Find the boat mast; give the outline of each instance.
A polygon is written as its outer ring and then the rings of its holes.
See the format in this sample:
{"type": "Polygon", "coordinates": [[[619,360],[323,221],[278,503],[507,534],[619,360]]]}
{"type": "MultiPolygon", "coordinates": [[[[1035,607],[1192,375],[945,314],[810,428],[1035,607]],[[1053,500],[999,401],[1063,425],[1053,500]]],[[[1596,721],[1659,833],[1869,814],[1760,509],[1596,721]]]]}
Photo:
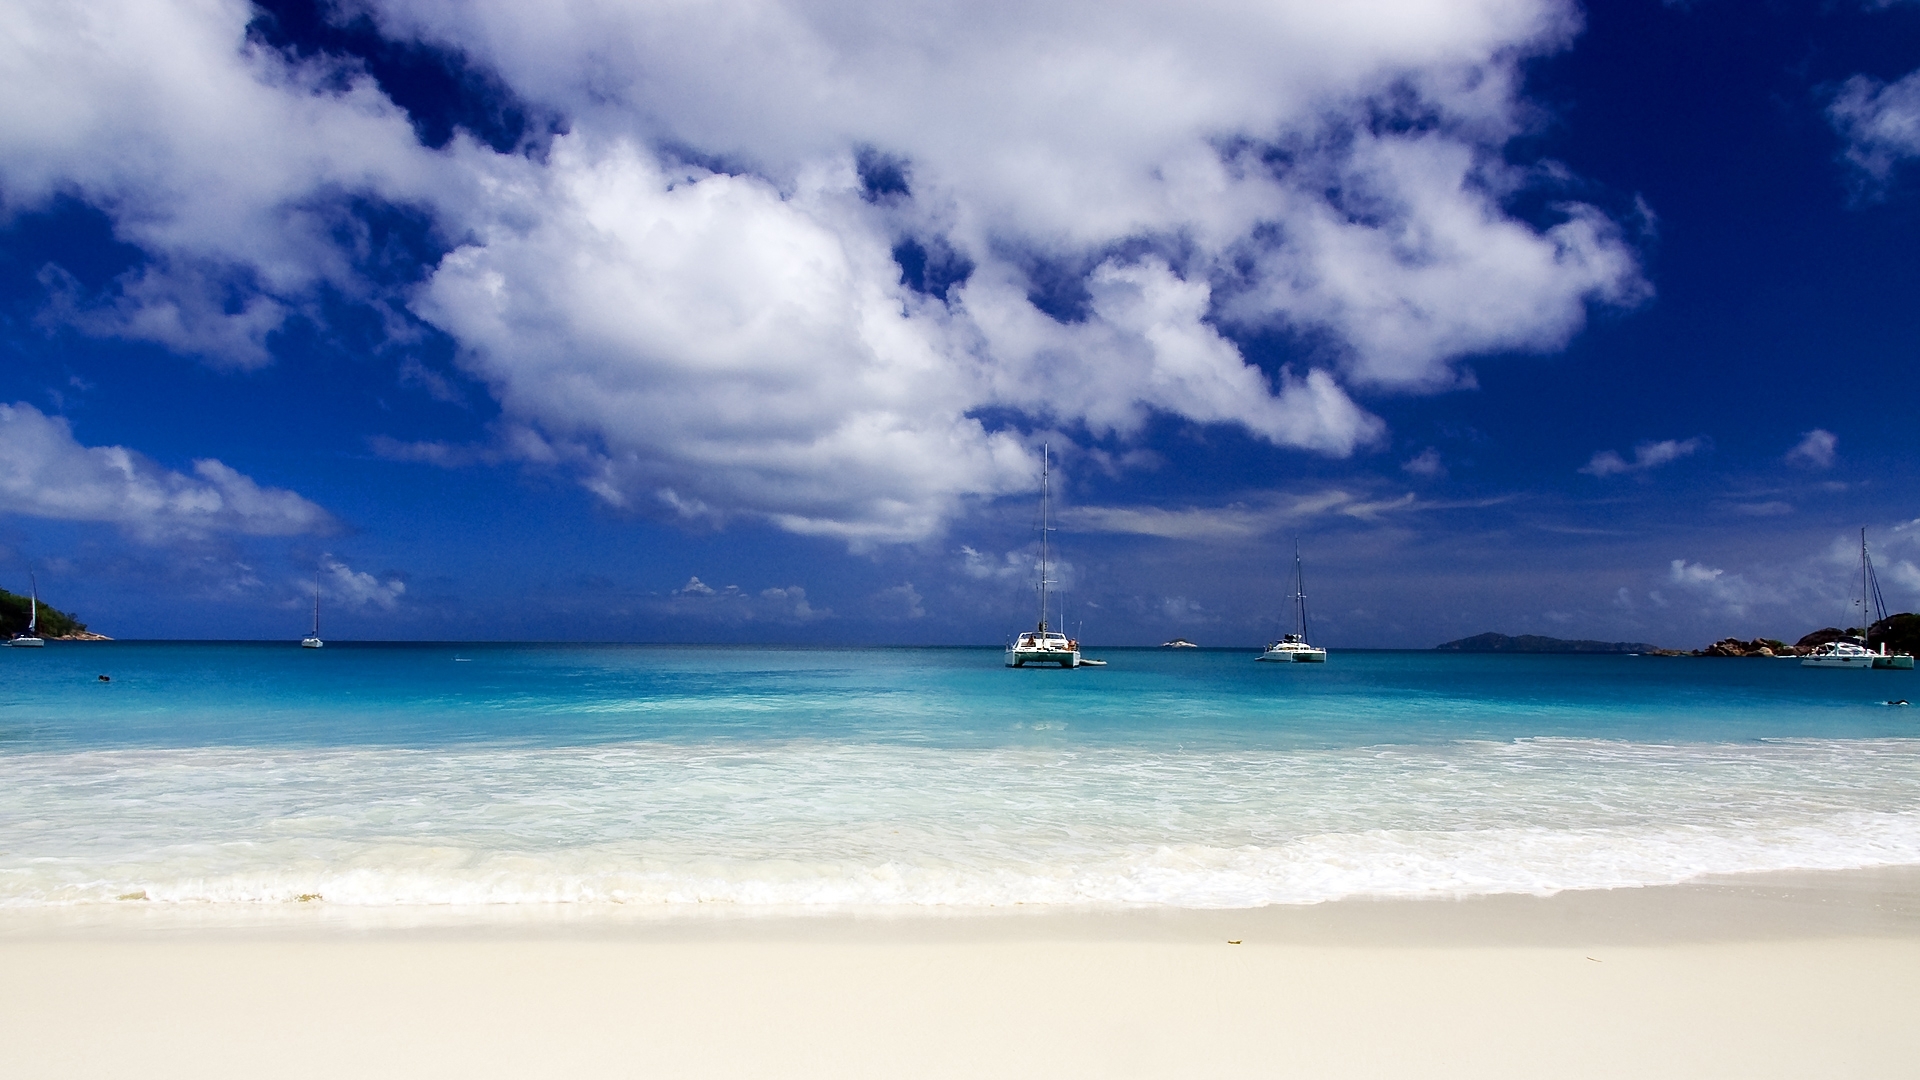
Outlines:
{"type": "Polygon", "coordinates": [[[318,588],[316,588],[314,597],[313,620],[313,627],[311,636],[315,638],[319,638],[319,615],[318,617],[320,596],[318,588]]]}
{"type": "Polygon", "coordinates": [[[26,636],[32,637],[37,635],[37,579],[30,572],[30,621],[26,636]]]}
{"type": "Polygon", "coordinates": [[[1053,583],[1048,579],[1049,559],[1048,534],[1050,530],[1050,444],[1043,444],[1043,488],[1039,595],[1040,603],[1038,631],[1043,634],[1047,631],[1048,585],[1053,583]]]}
{"type": "Polygon", "coordinates": [[[1865,530],[1864,526],[1861,531],[1862,565],[1862,603],[1864,630],[1870,630],[1873,624],[1888,617],[1888,612],[1877,579],[1877,575],[1872,568],[1865,530]]]}
{"type": "Polygon", "coordinates": [[[1304,600],[1303,571],[1297,536],[1296,538],[1296,581],[1293,599],[1296,607],[1296,615],[1297,631],[1302,642],[1308,642],[1306,614],[1304,600]]]}

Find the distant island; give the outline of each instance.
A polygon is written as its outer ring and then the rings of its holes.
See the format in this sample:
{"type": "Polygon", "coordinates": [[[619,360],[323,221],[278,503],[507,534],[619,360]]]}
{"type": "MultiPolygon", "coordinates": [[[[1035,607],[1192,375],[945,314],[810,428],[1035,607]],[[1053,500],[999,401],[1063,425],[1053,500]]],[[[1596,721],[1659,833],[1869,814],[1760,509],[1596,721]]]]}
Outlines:
{"type": "MultiPolygon", "coordinates": [[[[91,640],[111,640],[102,635],[90,633],[85,624],[80,622],[73,616],[41,602],[38,606],[37,636],[50,640],[86,641],[91,640]]],[[[16,595],[0,588],[0,641],[24,634],[27,630],[32,614],[32,602],[29,596],[16,595]]]]}
{"type": "Polygon", "coordinates": [[[1437,645],[1436,651],[1491,653],[1593,653],[1614,654],[1662,652],[1658,646],[1646,643],[1561,639],[1535,635],[1512,636],[1489,632],[1437,645]]]}

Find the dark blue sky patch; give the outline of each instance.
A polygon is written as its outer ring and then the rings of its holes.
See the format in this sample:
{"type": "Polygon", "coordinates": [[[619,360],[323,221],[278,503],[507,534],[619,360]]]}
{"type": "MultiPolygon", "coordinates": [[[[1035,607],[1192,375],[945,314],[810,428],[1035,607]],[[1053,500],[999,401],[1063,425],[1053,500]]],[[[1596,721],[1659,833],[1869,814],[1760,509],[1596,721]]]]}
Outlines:
{"type": "Polygon", "coordinates": [[[936,236],[924,241],[910,237],[895,244],[892,250],[893,258],[901,269],[901,281],[916,292],[944,300],[950,288],[967,280],[975,269],[975,265],[936,236]]]}
{"type": "Polygon", "coordinates": [[[417,284],[425,279],[454,244],[444,237],[429,210],[399,205],[357,196],[341,196],[331,237],[350,256],[355,271],[373,284],[387,286],[417,284]]]}
{"type": "Polygon", "coordinates": [[[256,16],[247,28],[250,39],[302,59],[322,55],[350,60],[362,66],[392,101],[407,112],[418,139],[435,150],[448,144],[456,130],[465,130],[500,153],[528,152],[542,156],[553,135],[567,130],[563,120],[517,97],[497,75],[458,52],[416,42],[397,41],[384,37],[372,19],[364,13],[347,16],[325,0],[255,0],[256,16]]]}
{"type": "Polygon", "coordinates": [[[121,275],[146,263],[145,254],[137,247],[117,240],[109,215],[87,204],[63,195],[42,210],[18,215],[0,230],[0,304],[15,308],[23,304],[36,308],[44,302],[45,289],[37,279],[41,269],[49,263],[55,264],[88,294],[100,293],[121,275]]]}
{"type": "Polygon", "coordinates": [[[870,146],[861,146],[856,153],[856,165],[862,185],[862,196],[868,203],[879,203],[911,198],[910,175],[910,163],[904,158],[888,154],[870,146]]]}

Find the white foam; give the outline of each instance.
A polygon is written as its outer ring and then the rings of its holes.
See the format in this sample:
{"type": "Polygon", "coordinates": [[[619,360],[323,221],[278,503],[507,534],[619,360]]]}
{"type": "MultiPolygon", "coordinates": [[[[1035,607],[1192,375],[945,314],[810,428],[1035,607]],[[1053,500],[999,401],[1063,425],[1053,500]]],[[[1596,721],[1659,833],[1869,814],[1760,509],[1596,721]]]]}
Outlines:
{"type": "Polygon", "coordinates": [[[1669,746],[1574,740],[1302,751],[962,750],[832,744],[636,744],[578,749],[120,751],[0,757],[0,905],[103,903],[134,896],[161,903],[287,903],[316,896],[331,904],[554,904],[806,906],[1067,904],[1232,907],[1314,902],[1358,895],[1429,896],[1666,884],[1708,874],[1920,864],[1920,746],[1909,739],[1669,746]]]}

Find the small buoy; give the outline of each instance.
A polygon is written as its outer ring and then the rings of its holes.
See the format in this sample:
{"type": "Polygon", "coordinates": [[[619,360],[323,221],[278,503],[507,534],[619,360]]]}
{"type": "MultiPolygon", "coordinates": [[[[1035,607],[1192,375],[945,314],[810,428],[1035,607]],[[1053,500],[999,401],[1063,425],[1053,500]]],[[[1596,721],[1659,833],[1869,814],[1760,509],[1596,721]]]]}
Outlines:
{"type": "Polygon", "coordinates": [[[103,683],[111,682],[111,677],[105,674],[97,675],[97,681],[103,683]]]}

